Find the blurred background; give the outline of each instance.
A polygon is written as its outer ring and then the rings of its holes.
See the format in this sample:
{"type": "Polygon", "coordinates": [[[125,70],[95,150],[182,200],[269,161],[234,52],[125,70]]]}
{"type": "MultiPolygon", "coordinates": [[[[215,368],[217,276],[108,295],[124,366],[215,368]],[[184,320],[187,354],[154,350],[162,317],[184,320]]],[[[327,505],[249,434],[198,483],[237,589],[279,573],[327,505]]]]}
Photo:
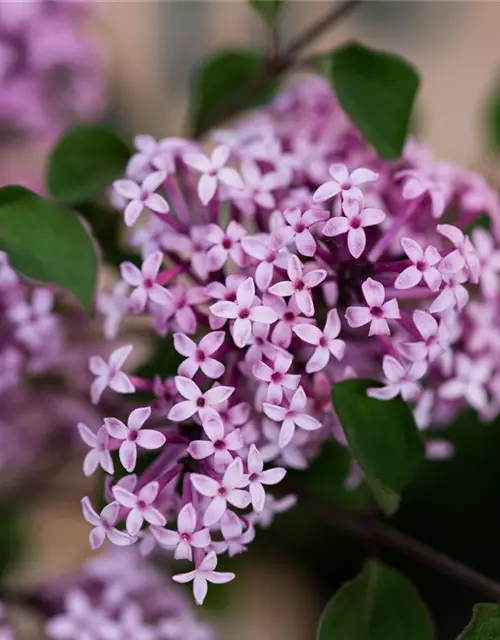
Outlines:
{"type": "MultiPolygon", "coordinates": [[[[403,55],[416,65],[423,78],[416,118],[418,133],[438,157],[474,167],[499,185],[497,159],[491,149],[489,125],[489,103],[500,73],[500,2],[382,2],[368,1],[341,25],[318,40],[315,50],[327,50],[350,39],[403,55]]],[[[219,49],[265,45],[262,25],[243,0],[155,2],[147,0],[120,2],[96,1],[96,11],[86,26],[97,40],[106,72],[105,92],[109,104],[108,121],[129,136],[139,132],[162,136],[185,134],[191,72],[207,54],[219,49]]],[[[248,554],[236,561],[238,574],[234,588],[216,588],[208,608],[220,623],[221,640],[311,640],[324,603],[339,585],[358,571],[366,551],[379,551],[342,535],[315,520],[310,514],[299,509],[280,518],[271,532],[260,535],[248,554]]],[[[394,524],[492,576],[500,579],[500,553],[494,553],[500,531],[500,502],[497,498],[500,476],[497,459],[500,448],[500,425],[480,425],[469,415],[452,428],[457,454],[453,461],[427,463],[407,492],[394,524]]],[[[81,477],[81,456],[74,456],[51,481],[43,497],[31,509],[29,536],[31,548],[12,580],[24,582],[77,567],[88,554],[88,526],[81,516],[79,498],[88,489],[81,477]]],[[[453,639],[469,618],[472,605],[480,596],[399,558],[389,558],[413,577],[436,616],[441,640],[453,639]]],[[[288,1],[281,30],[282,43],[286,43],[329,8],[330,2],[288,1]]],[[[5,175],[21,164],[36,174],[42,166],[45,146],[10,144],[1,169],[5,175]]]]}

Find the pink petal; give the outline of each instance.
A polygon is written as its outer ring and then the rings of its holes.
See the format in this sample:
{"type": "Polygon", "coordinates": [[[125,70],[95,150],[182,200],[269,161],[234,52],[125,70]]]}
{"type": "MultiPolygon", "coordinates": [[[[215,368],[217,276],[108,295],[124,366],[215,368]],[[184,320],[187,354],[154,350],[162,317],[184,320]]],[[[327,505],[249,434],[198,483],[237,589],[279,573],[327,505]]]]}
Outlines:
{"type": "Polygon", "coordinates": [[[223,167],[229,159],[231,151],[229,146],[223,144],[218,146],[212,151],[211,158],[211,163],[214,168],[219,169],[223,167]]]}
{"type": "Polygon", "coordinates": [[[169,212],[170,208],[166,200],[160,195],[155,193],[150,195],[145,202],[146,207],[155,212],[161,214],[165,214],[169,212]]]}
{"type": "Polygon", "coordinates": [[[415,265],[411,265],[399,274],[395,281],[394,285],[396,289],[403,289],[403,290],[412,288],[418,285],[422,278],[422,273],[415,265]]]}
{"type": "Polygon", "coordinates": [[[431,314],[417,308],[413,315],[413,321],[419,332],[426,341],[431,337],[436,335],[438,330],[438,324],[435,318],[431,314]]]}
{"type": "Polygon", "coordinates": [[[296,245],[297,249],[302,255],[311,257],[315,255],[316,249],[316,243],[311,233],[307,230],[306,230],[296,236],[296,245]]]}
{"type": "Polygon", "coordinates": [[[138,408],[132,411],[128,419],[127,423],[129,428],[135,430],[139,430],[143,425],[149,418],[151,414],[151,407],[141,407],[143,408],[138,408]]]}
{"type": "Polygon", "coordinates": [[[107,387],[107,380],[104,378],[98,378],[91,384],[90,393],[91,399],[93,404],[98,404],[103,392],[107,387]]]}
{"type": "Polygon", "coordinates": [[[263,469],[263,462],[262,457],[259,451],[256,446],[252,444],[249,450],[247,461],[248,472],[251,474],[255,473],[260,474],[263,469]]]}
{"type": "Polygon", "coordinates": [[[198,183],[198,195],[200,200],[205,206],[212,200],[215,195],[217,188],[218,182],[216,177],[208,174],[203,174],[200,179],[198,183]]]}
{"type": "Polygon", "coordinates": [[[109,435],[114,438],[122,440],[127,438],[129,431],[127,427],[119,420],[115,418],[104,418],[104,425],[109,435]]]}
{"type": "Polygon", "coordinates": [[[258,513],[262,512],[264,508],[266,499],[266,495],[264,489],[260,483],[253,483],[250,487],[250,494],[252,502],[253,509],[258,513]]]}
{"type": "Polygon", "coordinates": [[[238,172],[234,169],[229,167],[224,167],[218,171],[218,176],[221,183],[231,188],[239,190],[243,190],[245,187],[244,183],[241,177],[238,172]]]}
{"type": "Polygon", "coordinates": [[[364,168],[358,168],[353,171],[350,175],[350,180],[353,185],[357,186],[364,183],[369,182],[375,181],[379,178],[379,174],[368,169],[364,168]]]}
{"type": "Polygon", "coordinates": [[[303,280],[306,286],[311,289],[319,285],[326,278],[327,274],[326,270],[322,269],[315,269],[317,270],[312,270],[303,275],[303,280]]]}
{"type": "Polygon", "coordinates": [[[249,492],[241,489],[232,489],[228,494],[227,501],[234,506],[238,508],[243,509],[247,507],[250,503],[251,499],[249,492]]]}
{"type": "Polygon", "coordinates": [[[279,434],[278,443],[280,448],[286,447],[291,441],[295,433],[295,424],[293,420],[287,417],[283,422],[279,434]]]}
{"type": "Polygon", "coordinates": [[[400,392],[400,385],[387,385],[389,386],[368,388],[367,393],[368,396],[379,400],[389,400],[394,398],[398,396],[400,392]]]}
{"type": "Polygon", "coordinates": [[[190,476],[191,482],[196,491],[202,495],[209,497],[214,497],[218,495],[219,483],[213,479],[201,474],[192,473],[190,476]]]}
{"type": "Polygon", "coordinates": [[[283,281],[276,284],[269,288],[269,293],[283,297],[291,296],[295,293],[295,288],[292,282],[287,281],[283,281]]]}
{"type": "Polygon", "coordinates": [[[192,534],[191,539],[191,546],[198,548],[205,548],[209,546],[211,541],[209,529],[205,528],[192,534]]]}
{"type": "Polygon", "coordinates": [[[118,393],[126,394],[135,392],[135,387],[128,377],[124,372],[118,371],[111,379],[109,383],[109,387],[114,391],[118,393]]]}
{"type": "Polygon", "coordinates": [[[371,226],[379,224],[385,220],[386,214],[382,210],[374,208],[367,208],[362,211],[361,216],[361,221],[363,227],[371,226]]]}
{"type": "Polygon", "coordinates": [[[400,319],[400,314],[397,299],[391,299],[382,305],[382,308],[385,318],[394,319],[400,319]]]}
{"type": "Polygon", "coordinates": [[[114,370],[121,369],[124,363],[133,350],[133,345],[126,345],[117,349],[110,355],[109,362],[110,365],[114,370]]]}
{"type": "Polygon", "coordinates": [[[83,515],[86,521],[95,526],[99,526],[101,523],[101,519],[100,517],[93,508],[91,504],[90,500],[86,495],[81,501],[83,515]]]}
{"type": "Polygon", "coordinates": [[[321,203],[326,201],[332,198],[337,195],[341,191],[341,187],[337,181],[330,181],[323,184],[317,188],[313,195],[313,201],[317,203],[321,203]]]}
{"type": "Polygon", "coordinates": [[[189,446],[187,450],[188,454],[193,458],[198,460],[207,458],[215,453],[213,442],[205,441],[197,440],[199,441],[192,441],[189,446]]]}
{"type": "Polygon", "coordinates": [[[96,434],[90,430],[88,426],[83,423],[78,423],[77,427],[82,440],[86,444],[90,447],[95,447],[97,441],[96,434]]]}
{"type": "Polygon", "coordinates": [[[204,514],[203,518],[203,522],[204,526],[210,527],[220,521],[227,507],[226,499],[221,496],[217,495],[210,503],[204,514]]]}
{"type": "Polygon", "coordinates": [[[366,245],[366,236],[364,231],[362,227],[356,228],[350,228],[347,238],[347,242],[349,250],[352,256],[356,259],[360,257],[364,250],[366,245]]]}
{"type": "Polygon", "coordinates": [[[141,430],[137,435],[136,444],[141,447],[148,450],[152,450],[157,449],[163,446],[166,440],[164,435],[158,431],[153,430],[149,429],[141,430]]]}
{"type": "Polygon", "coordinates": [[[94,474],[96,470],[100,463],[100,455],[97,450],[93,449],[87,453],[84,459],[83,466],[83,471],[85,476],[89,477],[94,474]]]}
{"type": "Polygon", "coordinates": [[[240,308],[250,308],[253,303],[255,296],[255,286],[254,282],[252,278],[248,278],[240,284],[237,290],[237,303],[240,308]]]}
{"type": "Polygon", "coordinates": [[[154,481],[149,483],[140,489],[138,493],[138,498],[147,504],[151,504],[156,498],[158,494],[160,487],[159,483],[156,481],[154,481]]]}
{"type": "Polygon", "coordinates": [[[135,442],[124,441],[121,445],[119,451],[119,457],[121,462],[123,466],[129,473],[133,471],[136,465],[137,457],[137,450],[135,442]]]}
{"type": "Polygon", "coordinates": [[[314,373],[323,370],[328,363],[330,358],[330,350],[326,347],[318,347],[313,354],[307,363],[306,368],[306,373],[314,373]]]}
{"type": "Polygon", "coordinates": [[[246,236],[242,238],[241,245],[244,251],[249,255],[254,258],[258,260],[264,260],[268,254],[268,250],[264,243],[254,237],[250,236],[246,236]]]}
{"type": "Polygon", "coordinates": [[[181,376],[175,376],[175,384],[178,391],[183,397],[189,400],[194,401],[201,397],[202,394],[198,386],[189,378],[181,376]]]}
{"type": "Polygon", "coordinates": [[[442,281],[442,276],[440,272],[435,268],[428,268],[423,274],[424,280],[431,291],[436,292],[439,288],[442,281]]]}
{"type": "Polygon", "coordinates": [[[224,402],[231,396],[234,391],[234,387],[222,386],[215,386],[210,389],[204,394],[204,398],[207,404],[211,406],[222,404],[224,402]]]}
{"type": "Polygon", "coordinates": [[[208,252],[206,257],[207,261],[208,270],[212,272],[217,271],[222,268],[225,264],[228,258],[228,251],[221,246],[213,246],[208,252]]]}
{"type": "Polygon", "coordinates": [[[347,168],[344,164],[340,163],[335,163],[330,166],[328,170],[330,174],[336,182],[341,183],[347,183],[349,180],[349,174],[347,168]]]}
{"type": "Polygon", "coordinates": [[[260,481],[264,484],[269,485],[273,485],[277,484],[282,481],[286,474],[286,469],[278,467],[276,468],[270,469],[263,472],[260,477],[260,481]]]}
{"type": "Polygon", "coordinates": [[[116,500],[123,506],[127,508],[132,509],[135,507],[137,500],[135,495],[121,486],[115,486],[112,488],[112,492],[116,500]]]}
{"type": "Polygon", "coordinates": [[[407,237],[401,238],[401,244],[403,249],[410,259],[415,263],[423,259],[424,253],[422,249],[418,243],[414,240],[407,237]]]}
{"type": "Polygon", "coordinates": [[[263,324],[271,324],[275,322],[278,318],[277,314],[271,307],[267,306],[258,305],[251,308],[249,318],[251,321],[263,324]]]}
{"type": "Polygon", "coordinates": [[[113,188],[120,196],[129,200],[137,199],[140,195],[141,191],[139,186],[134,182],[130,180],[116,180],[113,184],[113,188]]]}
{"type": "Polygon", "coordinates": [[[143,203],[138,200],[132,200],[126,207],[124,213],[124,219],[126,226],[130,227],[134,225],[137,220],[142,212],[144,208],[143,203]]]}
{"type": "Polygon", "coordinates": [[[143,190],[151,193],[157,189],[166,179],[166,173],[163,171],[155,171],[147,176],[144,180],[142,184],[142,188],[143,190]]]}
{"type": "Polygon", "coordinates": [[[322,230],[323,235],[331,237],[339,235],[348,232],[350,228],[349,220],[343,216],[338,216],[330,219],[326,222],[322,230]]]}
{"type": "Polygon", "coordinates": [[[92,550],[96,550],[101,547],[104,542],[106,538],[106,532],[104,528],[100,526],[92,530],[89,535],[90,546],[92,550]]]}
{"type": "Polygon", "coordinates": [[[303,266],[301,262],[297,256],[291,255],[288,261],[287,269],[287,273],[290,280],[294,282],[302,278],[303,270],[303,266]]]}
{"type": "Polygon", "coordinates": [[[251,334],[251,330],[252,326],[250,320],[247,318],[243,319],[237,318],[234,323],[231,329],[232,336],[234,341],[237,346],[241,348],[247,345],[249,341],[251,334]]]}
{"type": "Polygon", "coordinates": [[[309,324],[295,324],[292,329],[295,334],[303,341],[309,344],[318,345],[323,335],[323,334],[319,328],[313,325],[309,324]]]}
{"type": "Polygon", "coordinates": [[[153,534],[155,538],[162,547],[169,549],[176,547],[179,542],[179,535],[177,532],[162,528],[158,528],[154,526],[150,529],[153,534]]]}
{"type": "Polygon", "coordinates": [[[444,236],[452,242],[454,246],[458,248],[462,246],[464,242],[464,235],[461,230],[456,227],[452,225],[446,224],[437,225],[436,229],[440,234],[444,236]]]}
{"type": "Polygon", "coordinates": [[[210,311],[214,316],[222,318],[234,319],[238,317],[238,306],[234,302],[224,301],[220,301],[210,306],[210,311]]]}
{"type": "Polygon", "coordinates": [[[199,344],[199,348],[203,350],[206,355],[211,355],[219,349],[223,343],[226,336],[226,333],[223,331],[215,331],[217,332],[212,332],[206,335],[200,340],[199,344]]]}
{"type": "Polygon", "coordinates": [[[310,317],[314,315],[314,306],[311,294],[310,294],[308,289],[303,289],[303,290],[295,292],[294,299],[296,301],[297,305],[304,315],[310,317]]]}
{"type": "Polygon", "coordinates": [[[345,316],[350,327],[355,328],[365,325],[371,321],[371,315],[370,310],[366,307],[351,307],[346,308],[345,316]]]}
{"type": "Polygon", "coordinates": [[[181,333],[175,333],[173,337],[174,339],[174,347],[178,353],[186,357],[192,356],[196,351],[196,346],[195,342],[185,335],[181,333]]]}
{"type": "Polygon", "coordinates": [[[126,521],[126,529],[128,533],[132,536],[137,535],[141,528],[143,524],[144,518],[138,510],[134,509],[127,515],[126,521]]]}
{"type": "Polygon", "coordinates": [[[208,377],[212,379],[217,379],[221,377],[224,373],[225,369],[224,365],[218,361],[212,358],[206,358],[200,366],[203,373],[208,377]]]}
{"type": "Polygon", "coordinates": [[[370,325],[369,332],[368,336],[377,335],[390,335],[390,331],[388,323],[382,318],[373,318],[370,325]]]}
{"type": "Polygon", "coordinates": [[[164,516],[156,509],[152,507],[147,507],[143,512],[144,519],[149,523],[155,526],[166,526],[166,520],[164,516]]]}
{"type": "Polygon", "coordinates": [[[141,271],[133,264],[130,262],[125,262],[120,265],[120,270],[122,278],[129,284],[134,287],[141,286],[143,279],[141,271]]]}
{"type": "Polygon", "coordinates": [[[193,416],[197,411],[197,407],[195,403],[191,401],[186,401],[175,404],[171,409],[168,414],[167,418],[174,422],[180,422],[185,420],[193,416]]]}
{"type": "Polygon", "coordinates": [[[440,271],[445,274],[453,275],[462,269],[465,265],[465,259],[459,251],[460,250],[455,250],[443,258],[439,266],[440,271]]]}
{"type": "Polygon", "coordinates": [[[386,377],[390,382],[395,382],[399,381],[403,378],[405,374],[405,370],[403,366],[392,356],[385,355],[383,361],[383,370],[386,377]]]}
{"type": "Polygon", "coordinates": [[[385,297],[385,291],[383,285],[376,281],[371,278],[369,278],[363,282],[362,287],[363,294],[367,303],[371,307],[380,307],[383,305],[385,297]]]}

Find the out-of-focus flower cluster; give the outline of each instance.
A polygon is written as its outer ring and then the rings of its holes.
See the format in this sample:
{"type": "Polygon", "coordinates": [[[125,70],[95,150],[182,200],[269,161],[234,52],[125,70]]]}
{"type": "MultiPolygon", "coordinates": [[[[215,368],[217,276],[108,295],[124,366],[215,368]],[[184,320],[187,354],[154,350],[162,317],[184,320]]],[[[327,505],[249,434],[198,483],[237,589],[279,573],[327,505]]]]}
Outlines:
{"type": "MultiPolygon", "coordinates": [[[[174,377],[151,381],[129,376],[121,371],[133,345],[122,347],[108,361],[92,358],[94,403],[110,388],[119,393],[149,390],[157,399],[133,411],[126,423],[108,416],[96,435],[79,426],[91,449],[85,465],[88,474],[100,465],[109,475],[107,486],[108,505],[100,515],[83,499],[84,516],[93,526],[91,545],[98,548],[106,537],[119,546],[139,542],[145,554],[159,547],[193,563],[192,571],[173,576],[177,582],[193,581],[196,602],[203,602],[209,582],[222,584],[235,576],[216,571],[217,555],[242,553],[255,536],[254,527],[269,524],[274,514],[293,505],[293,495],[279,500],[267,491],[284,479],[286,468],[305,469],[328,438],[344,439],[330,399],[332,385],[349,377],[373,378],[382,384],[368,389],[369,395],[385,401],[400,395],[412,405],[420,429],[449,421],[468,405],[489,419],[498,413],[500,400],[500,353],[497,331],[500,255],[494,235],[479,226],[468,236],[468,229],[485,214],[497,222],[499,199],[482,178],[462,168],[434,160],[428,150],[410,140],[398,162],[382,161],[347,120],[326,82],[313,78],[279,94],[273,103],[226,130],[212,133],[215,148],[208,156],[197,142],[170,138],[159,141],[140,135],[125,178],[114,183],[112,199],[133,232],[130,242],[141,250],[142,268],[126,262],[121,265],[122,282],[100,301],[108,337],[114,337],[125,314],[147,314],[156,333],[172,343],[182,361],[174,377]],[[159,454],[145,470],[137,471],[137,454],[151,449],[159,454]]],[[[449,456],[449,445],[427,434],[429,457],[449,456]]]]}
{"type": "Polygon", "coordinates": [[[90,8],[90,2],[81,0],[44,0],[20,1],[0,0],[0,143],[19,137],[51,142],[65,127],[77,121],[97,119],[103,114],[106,102],[103,87],[102,65],[99,60],[95,43],[86,31],[86,23],[90,8]]]}
{"type": "MultiPolygon", "coordinates": [[[[45,637],[56,640],[213,640],[214,630],[207,624],[196,619],[191,604],[181,589],[168,581],[133,549],[121,550],[116,549],[86,562],[78,573],[55,579],[34,590],[30,596],[36,600],[38,609],[46,615],[45,637]]],[[[14,636],[0,608],[0,640],[13,640],[14,636]]]]}
{"type": "Polygon", "coordinates": [[[104,348],[91,335],[89,323],[82,312],[71,305],[63,304],[64,316],[55,309],[54,294],[48,288],[31,286],[23,282],[10,266],[6,254],[0,253],[0,470],[28,468],[35,462],[57,454],[58,448],[67,449],[75,440],[72,425],[85,414],[90,425],[99,424],[100,414],[88,403],[87,394],[89,376],[87,365],[89,352],[104,348]]]}

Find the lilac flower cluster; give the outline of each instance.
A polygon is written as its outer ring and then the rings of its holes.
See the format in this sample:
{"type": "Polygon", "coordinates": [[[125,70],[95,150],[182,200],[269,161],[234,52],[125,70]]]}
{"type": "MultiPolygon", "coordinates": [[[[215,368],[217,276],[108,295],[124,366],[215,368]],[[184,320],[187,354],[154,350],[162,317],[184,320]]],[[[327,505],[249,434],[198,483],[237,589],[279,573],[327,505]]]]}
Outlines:
{"type": "MultiPolygon", "coordinates": [[[[108,362],[92,360],[94,402],[109,387],[119,393],[149,390],[157,397],[150,405],[133,410],[127,423],[108,417],[95,436],[79,426],[91,449],[86,461],[86,474],[101,466],[111,477],[122,466],[130,475],[107,478],[108,505],[100,515],[83,499],[84,516],[95,527],[91,534],[91,547],[99,547],[106,537],[119,546],[139,542],[145,554],[159,547],[172,551],[175,558],[194,562],[193,570],[173,577],[178,582],[193,581],[195,600],[202,604],[209,583],[226,583],[235,575],[216,571],[217,555],[241,553],[253,538],[255,525],[268,525],[276,513],[294,505],[293,495],[279,500],[267,491],[284,479],[286,468],[305,469],[329,437],[345,443],[329,397],[333,384],[352,377],[379,379],[383,385],[368,389],[368,394],[383,401],[401,395],[413,408],[420,429],[448,421],[469,404],[488,419],[500,409],[500,345],[497,338],[500,255],[494,235],[482,228],[466,233],[483,213],[498,221],[499,200],[481,177],[453,165],[435,161],[426,149],[410,140],[400,161],[381,161],[344,115],[327,83],[314,77],[279,94],[273,103],[225,130],[213,132],[214,150],[207,156],[197,142],[137,136],[125,179],[115,182],[112,197],[132,231],[131,244],[141,249],[142,268],[122,263],[122,281],[100,301],[108,337],[115,336],[122,318],[128,314],[147,314],[156,333],[172,343],[182,360],[175,377],[150,381],[125,374],[122,369],[133,345],[117,349],[108,362]],[[145,471],[137,472],[137,451],[154,450],[159,454],[145,471]]],[[[449,456],[449,444],[427,437],[429,457],[449,456]]]]}
{"type": "Polygon", "coordinates": [[[0,123],[0,139],[4,142],[19,137],[47,141],[54,139],[67,126],[75,121],[97,119],[103,114],[105,105],[104,98],[102,70],[95,44],[85,31],[85,21],[90,9],[90,2],[82,0],[33,0],[28,2],[20,1],[0,0],[0,123]]]}
{"type": "Polygon", "coordinates": [[[0,252],[0,404],[0,471],[27,469],[33,462],[52,455],[58,448],[76,442],[69,427],[74,424],[76,418],[85,414],[89,424],[99,424],[100,414],[88,403],[87,394],[89,375],[87,371],[88,352],[100,347],[90,335],[88,322],[82,312],[70,306],[61,315],[65,302],[56,313],[54,294],[47,288],[30,286],[21,280],[11,267],[5,254],[0,252]],[[71,342],[71,349],[66,348],[67,342],[71,342]]]}

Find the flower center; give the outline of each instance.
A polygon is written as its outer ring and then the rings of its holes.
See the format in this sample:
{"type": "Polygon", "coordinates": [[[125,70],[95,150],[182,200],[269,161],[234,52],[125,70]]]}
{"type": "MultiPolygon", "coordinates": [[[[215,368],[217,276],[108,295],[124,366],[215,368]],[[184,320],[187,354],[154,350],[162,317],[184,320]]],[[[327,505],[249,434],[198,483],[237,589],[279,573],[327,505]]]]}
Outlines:
{"type": "Polygon", "coordinates": [[[274,372],[271,376],[271,381],[276,384],[280,384],[283,380],[283,374],[279,372],[274,372]]]}
{"type": "Polygon", "coordinates": [[[134,442],[137,440],[138,434],[137,430],[133,429],[129,430],[128,439],[130,442],[134,442]]]}
{"type": "Polygon", "coordinates": [[[351,228],[356,229],[360,228],[361,226],[361,219],[357,216],[355,216],[351,219],[350,224],[351,228]]]}
{"type": "Polygon", "coordinates": [[[304,224],[305,223],[300,222],[296,225],[295,226],[295,232],[300,234],[300,233],[304,232],[306,228],[304,224]]]}
{"type": "Polygon", "coordinates": [[[221,486],[218,491],[219,495],[223,497],[226,497],[227,495],[227,489],[225,487],[221,486]]]}
{"type": "Polygon", "coordinates": [[[295,315],[293,312],[289,311],[287,311],[283,316],[284,321],[289,322],[293,322],[295,319],[295,315]]]}
{"type": "Polygon", "coordinates": [[[296,290],[297,291],[301,291],[305,289],[305,284],[302,279],[295,281],[294,285],[296,290]]]}
{"type": "Polygon", "coordinates": [[[222,440],[216,440],[214,443],[214,448],[219,451],[225,450],[226,448],[226,443],[222,440]]]}
{"type": "Polygon", "coordinates": [[[197,349],[195,353],[195,358],[197,363],[202,363],[205,361],[206,357],[204,351],[201,349],[197,349]]]}
{"type": "Polygon", "coordinates": [[[196,400],[196,405],[201,408],[205,406],[205,399],[202,397],[201,397],[196,400]]]}
{"type": "Polygon", "coordinates": [[[259,478],[259,474],[255,473],[251,473],[249,477],[250,482],[254,482],[258,480],[259,478]]]}
{"type": "Polygon", "coordinates": [[[428,267],[427,263],[424,261],[420,260],[416,262],[416,267],[420,272],[424,272],[428,267]]]}
{"type": "Polygon", "coordinates": [[[232,239],[226,236],[225,236],[222,242],[222,247],[227,250],[231,249],[233,245],[232,239]]]}
{"type": "Polygon", "coordinates": [[[144,281],[144,287],[145,289],[149,289],[152,288],[153,284],[153,280],[150,278],[145,278],[144,281]]]}
{"type": "Polygon", "coordinates": [[[382,318],[383,316],[383,309],[380,307],[376,306],[371,308],[371,315],[376,318],[382,318]]]}
{"type": "Polygon", "coordinates": [[[137,503],[137,508],[141,511],[145,510],[146,509],[148,505],[142,500],[138,500],[137,503]]]}
{"type": "Polygon", "coordinates": [[[320,337],[319,346],[323,347],[327,347],[328,345],[328,341],[326,337],[324,336],[320,337]]]}
{"type": "Polygon", "coordinates": [[[245,309],[240,309],[239,314],[239,318],[242,319],[246,319],[248,318],[250,314],[250,310],[247,308],[243,308],[245,309]]]}

